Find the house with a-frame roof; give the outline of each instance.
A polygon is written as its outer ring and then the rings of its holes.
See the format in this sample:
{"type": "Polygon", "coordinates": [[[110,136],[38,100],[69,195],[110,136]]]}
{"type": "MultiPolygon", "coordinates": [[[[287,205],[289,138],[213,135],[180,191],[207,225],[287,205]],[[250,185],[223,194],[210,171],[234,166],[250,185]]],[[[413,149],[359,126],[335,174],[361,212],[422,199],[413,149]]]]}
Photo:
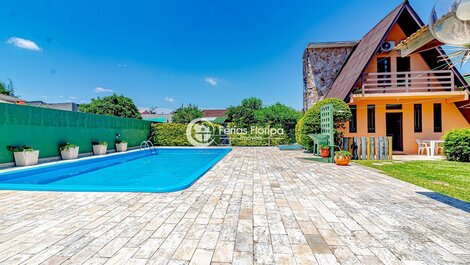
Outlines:
{"type": "Polygon", "coordinates": [[[455,128],[470,126],[470,113],[469,86],[457,69],[452,65],[441,48],[422,49],[407,56],[401,56],[400,51],[395,47],[425,26],[407,0],[393,10],[359,41],[320,43],[312,43],[305,49],[303,57],[304,85],[304,110],[308,109],[316,102],[324,98],[339,98],[348,103],[354,116],[347,126],[345,137],[380,136],[393,136],[393,151],[406,154],[417,154],[417,140],[433,140],[440,139],[446,131],[455,128]]]}

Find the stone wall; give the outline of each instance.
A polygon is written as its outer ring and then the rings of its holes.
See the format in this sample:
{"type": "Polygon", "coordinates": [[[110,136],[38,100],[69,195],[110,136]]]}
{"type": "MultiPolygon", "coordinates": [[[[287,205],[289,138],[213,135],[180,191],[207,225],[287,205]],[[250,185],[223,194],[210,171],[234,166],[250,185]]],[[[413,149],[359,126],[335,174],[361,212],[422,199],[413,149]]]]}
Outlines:
{"type": "Polygon", "coordinates": [[[322,99],[323,99],[332,85],[339,72],[349,56],[354,47],[352,46],[345,47],[333,47],[311,48],[307,48],[303,60],[304,93],[303,95],[304,101],[303,108],[304,106],[304,111],[308,110],[313,104],[322,99]]]}

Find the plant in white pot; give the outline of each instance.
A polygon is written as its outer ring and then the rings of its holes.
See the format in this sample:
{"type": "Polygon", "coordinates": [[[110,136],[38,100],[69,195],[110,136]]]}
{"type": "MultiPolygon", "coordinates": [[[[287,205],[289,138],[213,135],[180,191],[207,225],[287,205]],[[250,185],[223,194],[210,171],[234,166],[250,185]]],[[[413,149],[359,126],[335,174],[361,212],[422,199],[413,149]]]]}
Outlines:
{"type": "Polygon", "coordinates": [[[59,148],[61,156],[63,160],[77,159],[78,158],[79,150],[79,146],[69,143],[64,143],[60,145],[59,144],[59,148]]]}
{"type": "Polygon", "coordinates": [[[116,152],[123,152],[127,151],[128,143],[129,142],[119,139],[118,138],[115,142],[116,152]]]}
{"type": "Polygon", "coordinates": [[[93,154],[96,155],[105,155],[107,151],[107,146],[108,146],[107,142],[99,141],[92,141],[93,150],[93,154]]]}
{"type": "Polygon", "coordinates": [[[34,150],[32,147],[24,145],[19,145],[21,146],[7,146],[7,149],[13,152],[16,166],[26,166],[35,165],[38,163],[39,151],[40,150],[34,150]]]}

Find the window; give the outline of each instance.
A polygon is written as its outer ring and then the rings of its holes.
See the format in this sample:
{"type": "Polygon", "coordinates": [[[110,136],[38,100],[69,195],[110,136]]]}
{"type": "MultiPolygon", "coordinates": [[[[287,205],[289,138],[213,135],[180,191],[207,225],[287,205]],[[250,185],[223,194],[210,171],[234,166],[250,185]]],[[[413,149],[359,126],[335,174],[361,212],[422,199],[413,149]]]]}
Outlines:
{"type": "Polygon", "coordinates": [[[422,131],[422,104],[414,104],[414,132],[419,133],[423,132],[422,131]]]}
{"type": "Polygon", "coordinates": [[[353,105],[351,107],[350,105],[351,114],[352,112],[352,117],[349,123],[349,132],[352,133],[357,133],[357,106],[353,105]]]}
{"type": "Polygon", "coordinates": [[[371,133],[375,133],[375,105],[368,105],[367,113],[368,127],[368,132],[371,133]]]}
{"type": "Polygon", "coordinates": [[[387,110],[402,110],[402,105],[400,104],[387,104],[386,107],[387,110]]]}
{"type": "Polygon", "coordinates": [[[442,111],[441,104],[439,103],[435,103],[434,106],[433,110],[434,116],[434,132],[442,132],[442,111]]]}

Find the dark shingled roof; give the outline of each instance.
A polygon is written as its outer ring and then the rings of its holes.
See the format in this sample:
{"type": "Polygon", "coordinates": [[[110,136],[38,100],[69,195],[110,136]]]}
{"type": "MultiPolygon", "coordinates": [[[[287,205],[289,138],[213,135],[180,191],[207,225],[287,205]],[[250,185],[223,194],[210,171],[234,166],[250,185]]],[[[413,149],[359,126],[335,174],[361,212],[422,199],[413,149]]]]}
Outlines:
{"type": "Polygon", "coordinates": [[[224,114],[228,111],[225,109],[205,109],[207,110],[202,110],[203,114],[203,117],[220,117],[227,116],[224,114]]]}
{"type": "Polygon", "coordinates": [[[369,62],[375,54],[389,31],[407,4],[407,0],[401,4],[390,13],[381,21],[368,33],[363,38],[352,53],[328,92],[326,97],[330,98],[333,97],[345,100],[349,95],[353,87],[356,83],[369,62]]]}

